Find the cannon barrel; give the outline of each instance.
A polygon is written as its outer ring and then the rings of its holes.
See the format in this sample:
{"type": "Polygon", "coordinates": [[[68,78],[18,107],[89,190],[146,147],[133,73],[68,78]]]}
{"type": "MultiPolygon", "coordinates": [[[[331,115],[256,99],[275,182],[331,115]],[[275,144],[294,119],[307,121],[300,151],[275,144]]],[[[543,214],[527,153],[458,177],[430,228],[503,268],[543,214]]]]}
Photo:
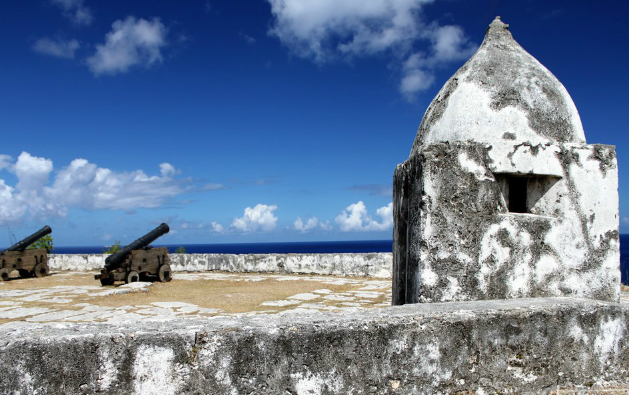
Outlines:
{"type": "Polygon", "coordinates": [[[105,259],[105,267],[108,271],[114,269],[120,266],[128,254],[133,250],[144,248],[163,235],[169,232],[169,226],[165,223],[162,224],[155,228],[155,229],[114,253],[105,259]]]}
{"type": "Polygon", "coordinates": [[[33,234],[27,237],[15,244],[3,251],[3,252],[16,251],[23,251],[29,246],[41,238],[51,233],[52,229],[47,225],[41,229],[33,234]]]}

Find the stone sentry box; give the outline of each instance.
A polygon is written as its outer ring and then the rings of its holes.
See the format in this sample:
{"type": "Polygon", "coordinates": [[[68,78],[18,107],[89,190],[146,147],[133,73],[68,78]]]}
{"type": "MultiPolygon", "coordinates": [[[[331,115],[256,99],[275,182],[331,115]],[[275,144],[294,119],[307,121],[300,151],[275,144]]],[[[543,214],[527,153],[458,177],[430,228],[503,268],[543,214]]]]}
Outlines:
{"type": "Polygon", "coordinates": [[[620,293],[617,170],[614,146],[586,143],[578,112],[566,89],[553,75],[513,39],[507,25],[498,18],[489,26],[480,49],[444,86],[429,106],[420,125],[409,159],[396,167],[394,178],[394,241],[393,304],[534,297],[571,296],[617,301],[620,293]]]}

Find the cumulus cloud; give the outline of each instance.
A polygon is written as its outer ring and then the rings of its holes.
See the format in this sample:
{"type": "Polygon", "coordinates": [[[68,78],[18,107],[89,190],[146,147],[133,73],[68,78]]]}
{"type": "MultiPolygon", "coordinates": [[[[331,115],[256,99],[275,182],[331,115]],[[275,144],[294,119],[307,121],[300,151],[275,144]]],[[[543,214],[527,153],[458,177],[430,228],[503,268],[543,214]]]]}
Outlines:
{"type": "Polygon", "coordinates": [[[0,156],[0,165],[14,173],[18,181],[14,187],[7,185],[5,180],[0,179],[0,210],[1,218],[10,222],[17,222],[29,215],[33,217],[48,217],[65,216],[69,208],[81,208],[91,210],[103,209],[108,210],[118,209],[125,210],[136,208],[152,208],[161,206],[166,200],[183,192],[178,182],[170,177],[171,173],[161,176],[149,176],[140,170],[129,172],[115,172],[106,168],[102,168],[83,159],[75,159],[66,167],[59,170],[51,184],[50,177],[53,171],[53,162],[49,159],[33,156],[23,151],[14,163],[7,155],[0,156]]]}
{"type": "Polygon", "coordinates": [[[400,91],[408,101],[412,101],[417,93],[430,87],[433,83],[435,78],[433,73],[423,69],[420,54],[414,54],[404,63],[402,76],[399,87],[400,91]]]}
{"type": "Polygon", "coordinates": [[[12,157],[8,155],[0,154],[0,171],[4,170],[2,169],[7,169],[11,167],[13,158],[12,157]]]}
{"type": "Polygon", "coordinates": [[[328,221],[324,222],[320,222],[315,216],[309,219],[304,223],[300,217],[297,217],[293,225],[295,229],[304,233],[305,233],[316,228],[319,228],[323,230],[330,230],[331,226],[328,221]]]}
{"type": "Polygon", "coordinates": [[[275,228],[278,218],[273,214],[277,207],[276,205],[257,204],[254,208],[249,207],[245,208],[243,217],[237,218],[234,219],[231,226],[238,231],[246,232],[265,231],[269,231],[275,228]]]}
{"type": "Polygon", "coordinates": [[[129,172],[114,172],[105,168],[100,168],[84,159],[76,159],[58,173],[51,190],[59,199],[63,198],[69,205],[90,209],[116,209],[149,208],[159,207],[167,197],[175,196],[183,192],[177,182],[173,182],[170,176],[149,176],[141,170],[129,172]]]}
{"type": "Polygon", "coordinates": [[[339,215],[335,218],[335,222],[339,225],[340,230],[345,232],[354,231],[383,231],[391,228],[393,223],[392,210],[392,203],[377,209],[376,213],[380,218],[380,222],[372,219],[368,214],[367,208],[363,202],[361,201],[349,206],[339,215]]]}
{"type": "Polygon", "coordinates": [[[433,70],[441,65],[446,64],[450,62],[464,60],[471,56],[476,51],[477,46],[469,42],[462,29],[457,26],[443,26],[441,27],[433,28],[425,33],[432,43],[431,47],[428,51],[413,53],[404,63],[402,69],[402,77],[399,88],[400,91],[408,101],[413,101],[417,93],[430,87],[433,83],[435,79],[433,70]]]}
{"type": "Polygon", "coordinates": [[[48,189],[46,187],[52,168],[52,161],[42,158],[34,157],[27,153],[23,152],[18,158],[16,162],[8,167],[11,172],[15,173],[18,181],[15,187],[10,186],[6,184],[5,180],[0,179],[0,214],[3,221],[14,222],[21,220],[28,213],[35,217],[46,216],[56,216],[65,214],[65,209],[47,198],[48,189]]]}
{"type": "Polygon", "coordinates": [[[410,101],[414,94],[429,87],[434,81],[433,70],[443,64],[465,58],[476,46],[469,43],[462,30],[457,26],[441,26],[436,22],[426,22],[421,17],[422,8],[435,0],[267,0],[270,4],[273,17],[273,24],[269,31],[270,35],[277,37],[295,55],[321,63],[344,59],[384,54],[388,54],[397,59],[405,59],[404,64],[395,65],[395,69],[400,70],[401,80],[399,90],[410,101]],[[421,45],[425,49],[421,51],[415,49],[421,45]]]}
{"type": "Polygon", "coordinates": [[[79,49],[80,45],[78,41],[74,39],[69,40],[65,40],[58,38],[52,39],[44,37],[35,42],[32,48],[35,51],[43,54],[61,58],[72,59],[75,57],[75,52],[79,49]]]}
{"type": "Polygon", "coordinates": [[[64,16],[72,21],[75,25],[80,26],[89,26],[93,21],[93,15],[91,9],[90,9],[84,5],[84,0],[51,0],[51,3],[57,6],[62,9],[64,16]]]}
{"type": "Polygon", "coordinates": [[[148,21],[144,19],[137,19],[129,15],[125,20],[117,20],[112,25],[112,29],[106,36],[105,43],[97,45],[95,54],[87,59],[88,68],[96,75],[111,74],[126,72],[133,66],[142,66],[147,68],[163,60],[162,50],[167,44],[168,29],[161,22],[158,18],[148,21]]]}
{"type": "Polygon", "coordinates": [[[212,221],[210,225],[211,226],[211,230],[216,233],[223,233],[224,229],[222,225],[221,224],[214,221],[212,221]]]}
{"type": "Polygon", "coordinates": [[[160,166],[160,171],[162,175],[162,177],[167,178],[172,178],[175,174],[175,169],[171,164],[167,163],[161,163],[160,166]]]}

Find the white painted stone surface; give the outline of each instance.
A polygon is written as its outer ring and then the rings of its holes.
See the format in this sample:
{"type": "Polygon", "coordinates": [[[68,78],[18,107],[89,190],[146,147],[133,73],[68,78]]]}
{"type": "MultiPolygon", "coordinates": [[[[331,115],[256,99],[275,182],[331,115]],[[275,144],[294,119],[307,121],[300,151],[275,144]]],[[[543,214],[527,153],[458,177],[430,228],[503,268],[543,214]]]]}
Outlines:
{"type": "Polygon", "coordinates": [[[585,135],[577,109],[567,90],[554,75],[514,40],[506,25],[497,18],[490,26],[481,47],[468,62],[455,73],[439,92],[424,115],[412,150],[417,154],[422,144],[452,141],[470,141],[496,144],[515,141],[542,144],[557,142],[568,143],[585,143],[585,135]]]}
{"type": "MultiPolygon", "coordinates": [[[[173,272],[197,272],[208,271],[290,273],[317,274],[364,277],[391,278],[392,253],[340,253],[338,254],[244,254],[240,255],[228,254],[170,254],[171,265],[173,272]]],[[[106,254],[50,254],[48,264],[52,270],[88,271],[102,269],[105,264],[106,254]]]]}
{"type": "Polygon", "coordinates": [[[578,112],[566,89],[552,74],[513,40],[507,26],[497,18],[490,26],[479,50],[443,87],[424,115],[409,160],[397,167],[394,179],[394,252],[393,291],[395,304],[431,302],[533,297],[572,296],[617,301],[620,295],[620,270],[618,198],[618,172],[615,149],[607,145],[587,145],[578,112]],[[511,184],[516,194],[524,193],[525,210],[509,199],[511,184]]]}

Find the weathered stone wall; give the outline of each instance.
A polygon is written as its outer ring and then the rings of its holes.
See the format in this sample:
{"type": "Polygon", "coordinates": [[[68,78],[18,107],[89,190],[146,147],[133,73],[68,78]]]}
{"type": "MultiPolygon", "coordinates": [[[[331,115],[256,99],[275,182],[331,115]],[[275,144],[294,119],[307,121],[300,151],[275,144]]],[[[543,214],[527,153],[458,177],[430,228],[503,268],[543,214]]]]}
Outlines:
{"type": "Polygon", "coordinates": [[[42,325],[19,323],[0,327],[0,393],[80,394],[91,393],[116,394],[285,394],[308,395],[339,394],[403,394],[504,393],[536,394],[598,382],[620,382],[627,391],[629,348],[629,310],[625,305],[589,300],[563,298],[419,304],[346,313],[293,314],[205,320],[185,320],[172,323],[127,324],[123,326],[66,324],[42,325]]]}
{"type": "MultiPolygon", "coordinates": [[[[392,253],[344,253],[342,254],[244,254],[240,255],[228,254],[170,254],[171,266],[174,271],[205,271],[295,273],[385,278],[391,278],[392,253]]],[[[98,270],[104,267],[105,258],[109,255],[101,254],[50,254],[49,259],[49,267],[54,270],[98,270]]]]}
{"type": "Polygon", "coordinates": [[[395,170],[394,282],[400,284],[394,291],[394,303],[404,303],[558,296],[574,296],[616,301],[620,291],[617,174],[615,151],[612,146],[576,144],[493,144],[467,142],[431,143],[395,170]],[[504,191],[499,182],[503,174],[537,177],[537,184],[530,182],[529,213],[509,212],[504,191]]]}
{"type": "Polygon", "coordinates": [[[409,159],[394,171],[394,303],[405,303],[554,296],[575,296],[615,301],[619,296],[620,286],[618,216],[618,172],[614,147],[605,145],[587,145],[579,114],[568,92],[555,76],[514,40],[507,25],[498,17],[490,24],[481,47],[446,83],[431,103],[421,122],[409,159]]]}

